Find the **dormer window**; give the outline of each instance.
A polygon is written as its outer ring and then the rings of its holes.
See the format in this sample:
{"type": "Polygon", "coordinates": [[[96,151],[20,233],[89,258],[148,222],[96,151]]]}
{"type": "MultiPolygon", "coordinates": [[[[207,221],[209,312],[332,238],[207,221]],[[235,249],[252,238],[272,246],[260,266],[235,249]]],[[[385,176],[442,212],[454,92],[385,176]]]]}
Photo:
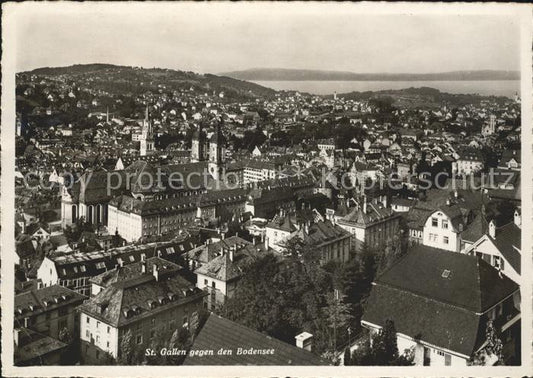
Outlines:
{"type": "Polygon", "coordinates": [[[446,269],[444,270],[443,271],[441,275],[442,278],[446,278],[446,279],[450,278],[451,272],[450,270],[446,269]]]}

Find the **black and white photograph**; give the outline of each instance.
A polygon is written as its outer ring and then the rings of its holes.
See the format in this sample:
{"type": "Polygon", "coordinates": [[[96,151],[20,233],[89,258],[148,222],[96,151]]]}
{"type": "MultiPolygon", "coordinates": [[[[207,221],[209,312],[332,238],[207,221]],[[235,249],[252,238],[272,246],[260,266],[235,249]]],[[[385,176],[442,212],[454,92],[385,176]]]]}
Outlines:
{"type": "Polygon", "coordinates": [[[159,374],[215,376],[288,375],[468,375],[472,376],[527,375],[531,370],[531,225],[532,215],[531,134],[532,7],[524,4],[391,4],[323,3],[21,2],[2,5],[2,104],[1,151],[2,354],[3,376],[155,376],[159,374]]]}

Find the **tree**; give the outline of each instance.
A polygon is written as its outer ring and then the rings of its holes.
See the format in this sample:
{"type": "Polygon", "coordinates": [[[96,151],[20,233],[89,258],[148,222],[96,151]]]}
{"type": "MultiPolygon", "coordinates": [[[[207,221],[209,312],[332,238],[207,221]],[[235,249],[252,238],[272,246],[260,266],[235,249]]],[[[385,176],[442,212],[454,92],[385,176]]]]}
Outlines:
{"type": "Polygon", "coordinates": [[[120,346],[117,360],[119,365],[129,365],[135,363],[135,347],[133,343],[134,342],[133,337],[131,330],[127,330],[123,335],[119,343],[120,346]]]}
{"type": "Polygon", "coordinates": [[[62,328],[59,334],[59,340],[67,344],[70,344],[73,340],[73,338],[69,330],[65,327],[63,328],[62,328]]]}
{"type": "Polygon", "coordinates": [[[469,365],[486,365],[487,361],[487,357],[496,356],[497,360],[496,364],[503,365],[503,344],[501,340],[498,336],[495,328],[492,321],[490,319],[487,323],[485,332],[487,345],[482,349],[476,352],[468,361],[469,365]]]}
{"type": "Polygon", "coordinates": [[[368,340],[357,350],[351,355],[351,360],[354,365],[400,366],[406,366],[413,365],[414,354],[412,350],[408,350],[400,356],[397,345],[397,336],[393,320],[388,319],[381,330],[372,337],[372,341],[368,340]]]}
{"type": "Polygon", "coordinates": [[[227,300],[221,311],[225,316],[234,321],[292,344],[296,335],[304,330],[314,334],[314,349],[318,354],[328,351],[333,355],[335,340],[331,331],[337,321],[340,340],[347,339],[347,323],[352,317],[350,305],[343,302],[333,303],[333,279],[314,259],[303,259],[310,247],[304,245],[299,252],[291,252],[286,259],[270,254],[261,257],[248,268],[235,291],[234,297],[227,300]]]}

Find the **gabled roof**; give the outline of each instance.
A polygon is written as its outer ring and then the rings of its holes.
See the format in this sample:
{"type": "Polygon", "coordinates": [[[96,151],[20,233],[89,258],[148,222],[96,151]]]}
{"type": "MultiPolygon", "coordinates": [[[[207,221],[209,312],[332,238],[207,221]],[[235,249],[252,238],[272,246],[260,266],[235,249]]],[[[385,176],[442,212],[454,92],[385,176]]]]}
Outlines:
{"type": "Polygon", "coordinates": [[[222,249],[228,250],[235,246],[244,246],[253,244],[248,241],[237,236],[232,236],[211,244],[205,244],[197,247],[193,249],[186,253],[186,257],[188,260],[192,260],[196,261],[200,263],[206,263],[210,261],[222,253],[222,249]]]}
{"type": "Polygon", "coordinates": [[[518,290],[518,285],[511,280],[504,276],[500,277],[498,271],[480,257],[445,251],[421,245],[416,245],[407,254],[388,270],[376,279],[376,283],[396,288],[471,311],[480,313],[485,311],[518,290]],[[444,279],[442,275],[445,270],[450,271],[450,276],[444,279]]]}
{"type": "Polygon", "coordinates": [[[15,328],[19,335],[18,344],[15,348],[14,353],[14,361],[16,365],[23,365],[32,364],[34,360],[46,355],[48,355],[54,352],[58,352],[67,347],[68,345],[56,339],[27,328],[21,327],[23,328],[15,328]]]}
{"type": "Polygon", "coordinates": [[[259,257],[256,247],[250,244],[239,247],[238,249],[236,245],[231,253],[231,249],[221,251],[221,254],[201,266],[194,271],[195,274],[200,274],[222,281],[227,282],[242,277],[243,274],[246,267],[259,257]]]}
{"type": "Polygon", "coordinates": [[[469,356],[479,348],[484,338],[484,324],[482,314],[519,290],[518,285],[503,275],[499,275],[496,269],[479,257],[444,251],[420,245],[411,249],[403,258],[377,278],[365,307],[362,321],[382,326],[387,318],[394,321],[397,332],[414,338],[418,338],[430,344],[469,356]]]}
{"type": "Polygon", "coordinates": [[[157,280],[152,273],[136,274],[125,280],[120,280],[105,288],[80,306],[80,310],[108,324],[119,327],[170,309],[192,301],[201,301],[206,294],[192,283],[175,271],[174,267],[159,271],[159,279],[157,280]]]}
{"type": "Polygon", "coordinates": [[[27,291],[15,296],[14,306],[15,316],[16,319],[32,316],[66,306],[79,304],[87,297],[83,295],[59,285],[53,285],[38,289],[27,291]]]}
{"type": "Polygon", "coordinates": [[[308,351],[286,343],[214,314],[211,314],[196,338],[192,346],[192,350],[211,350],[228,349],[234,352],[230,355],[219,355],[215,352],[213,356],[187,356],[183,365],[299,365],[329,365],[329,362],[308,351]],[[251,348],[257,350],[273,350],[273,354],[237,354],[238,347],[247,350],[251,348]]]}
{"type": "Polygon", "coordinates": [[[495,239],[491,238],[498,249],[502,254],[504,258],[508,261],[519,275],[521,272],[521,229],[514,223],[512,222],[497,229],[495,239]]]}
{"type": "Polygon", "coordinates": [[[462,240],[471,242],[473,243],[480,239],[482,236],[488,232],[488,224],[483,214],[479,213],[474,219],[467,227],[461,235],[462,240]]]}

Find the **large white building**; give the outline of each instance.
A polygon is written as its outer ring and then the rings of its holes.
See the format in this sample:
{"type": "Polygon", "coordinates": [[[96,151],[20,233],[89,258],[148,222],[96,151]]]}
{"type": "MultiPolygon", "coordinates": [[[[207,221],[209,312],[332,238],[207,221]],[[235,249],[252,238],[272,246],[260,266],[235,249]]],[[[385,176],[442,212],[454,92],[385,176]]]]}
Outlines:
{"type": "Polygon", "coordinates": [[[80,307],[80,332],[82,361],[86,364],[96,364],[105,361],[106,353],[117,359],[121,354],[121,341],[128,331],[131,335],[131,342],[143,350],[158,338],[172,335],[177,330],[183,327],[194,331],[198,318],[198,312],[203,306],[203,301],[206,294],[197,288],[180,274],[182,267],[157,258],[146,259],[126,267],[113,269],[93,279],[101,289],[98,293],[80,307]]]}

